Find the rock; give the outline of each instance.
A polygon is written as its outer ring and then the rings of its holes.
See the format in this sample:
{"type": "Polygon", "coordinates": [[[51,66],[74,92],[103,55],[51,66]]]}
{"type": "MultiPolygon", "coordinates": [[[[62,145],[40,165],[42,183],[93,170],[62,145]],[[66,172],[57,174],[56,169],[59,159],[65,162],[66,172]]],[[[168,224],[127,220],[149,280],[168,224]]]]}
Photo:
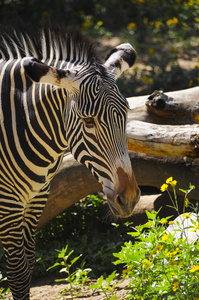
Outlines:
{"type": "Polygon", "coordinates": [[[186,213],[180,215],[175,219],[173,224],[168,226],[167,230],[166,228],[166,233],[169,234],[169,233],[174,234],[176,240],[180,238],[182,239],[186,239],[187,237],[187,242],[190,243],[197,241],[199,238],[199,226],[196,225],[199,225],[199,215],[195,213],[186,213]]]}

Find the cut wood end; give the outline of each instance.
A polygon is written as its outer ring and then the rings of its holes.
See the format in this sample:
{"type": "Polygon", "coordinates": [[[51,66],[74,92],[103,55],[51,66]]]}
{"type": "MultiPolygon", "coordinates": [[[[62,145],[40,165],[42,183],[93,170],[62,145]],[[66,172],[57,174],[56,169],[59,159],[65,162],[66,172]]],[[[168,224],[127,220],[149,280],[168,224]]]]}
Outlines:
{"type": "Polygon", "coordinates": [[[195,106],[192,112],[192,117],[195,122],[199,123],[199,108],[198,106],[196,110],[195,106]]]}

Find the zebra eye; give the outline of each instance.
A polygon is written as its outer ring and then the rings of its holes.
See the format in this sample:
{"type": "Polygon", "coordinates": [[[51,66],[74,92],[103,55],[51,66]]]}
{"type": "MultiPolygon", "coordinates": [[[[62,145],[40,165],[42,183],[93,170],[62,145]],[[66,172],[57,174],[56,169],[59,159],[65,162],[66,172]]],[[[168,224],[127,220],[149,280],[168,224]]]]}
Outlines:
{"type": "Polygon", "coordinates": [[[87,117],[83,119],[87,127],[91,128],[95,126],[95,123],[94,118],[90,117],[87,117]]]}

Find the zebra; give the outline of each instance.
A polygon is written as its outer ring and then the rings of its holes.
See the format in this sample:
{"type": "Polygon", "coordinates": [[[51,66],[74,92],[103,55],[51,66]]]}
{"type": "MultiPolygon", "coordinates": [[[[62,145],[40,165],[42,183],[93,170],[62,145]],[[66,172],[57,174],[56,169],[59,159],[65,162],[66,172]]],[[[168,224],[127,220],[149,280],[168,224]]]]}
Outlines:
{"type": "Polygon", "coordinates": [[[128,153],[125,133],[127,114],[129,107],[126,98],[120,93],[115,81],[123,71],[129,68],[134,64],[136,53],[133,47],[127,43],[120,45],[109,52],[103,64],[99,59],[93,42],[76,29],[66,29],[58,26],[53,28],[42,28],[38,35],[34,35],[25,30],[19,31],[15,30],[11,31],[1,29],[0,34],[0,238],[5,252],[8,283],[14,300],[27,300],[30,296],[30,287],[32,272],[34,265],[35,233],[38,222],[47,199],[50,187],[50,183],[61,163],[66,149],[69,149],[77,161],[85,165],[101,184],[111,210],[116,216],[125,217],[130,216],[140,196],[140,191],[134,175],[128,153]]]}

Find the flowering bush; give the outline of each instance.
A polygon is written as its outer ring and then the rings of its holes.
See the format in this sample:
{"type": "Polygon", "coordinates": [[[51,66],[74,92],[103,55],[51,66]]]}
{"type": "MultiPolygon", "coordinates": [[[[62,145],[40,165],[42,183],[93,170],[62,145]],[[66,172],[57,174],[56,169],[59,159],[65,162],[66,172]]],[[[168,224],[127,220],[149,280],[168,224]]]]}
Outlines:
{"type": "MultiPolygon", "coordinates": [[[[171,299],[188,300],[199,300],[199,243],[188,243],[186,239],[175,239],[172,233],[167,234],[165,230],[166,223],[171,224],[174,221],[169,221],[170,217],[160,219],[157,212],[147,212],[148,220],[146,224],[137,226],[128,234],[136,238],[134,245],[132,241],[126,242],[119,253],[114,253],[114,256],[117,257],[115,264],[124,264],[123,277],[131,279],[129,286],[130,293],[126,299],[153,300],[171,299]]],[[[162,191],[168,190],[169,185],[173,187],[174,193],[173,205],[176,210],[178,210],[175,191],[177,182],[171,176],[161,188],[162,191]]],[[[188,193],[193,189],[193,185],[189,190],[185,191],[185,201],[184,208],[188,202],[187,197],[188,193]]],[[[189,218],[191,215],[184,212],[184,219],[189,218]]],[[[193,223],[193,231],[198,227],[198,223],[193,223]]]]}

